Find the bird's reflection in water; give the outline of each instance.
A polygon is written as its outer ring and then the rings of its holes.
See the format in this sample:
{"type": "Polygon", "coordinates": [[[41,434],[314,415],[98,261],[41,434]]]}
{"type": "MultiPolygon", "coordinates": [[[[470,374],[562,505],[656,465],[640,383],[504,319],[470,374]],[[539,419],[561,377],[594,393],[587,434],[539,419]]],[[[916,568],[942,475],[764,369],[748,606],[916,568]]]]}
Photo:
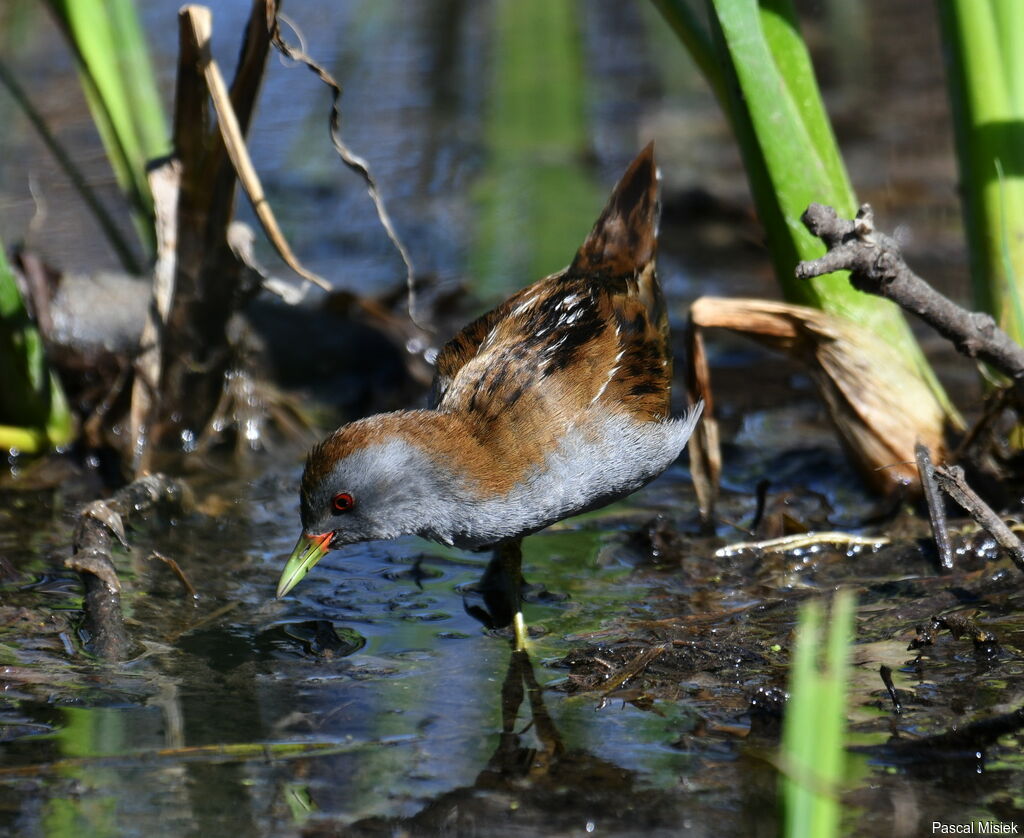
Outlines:
{"type": "Polygon", "coordinates": [[[565,752],[563,741],[543,701],[542,689],[537,681],[528,652],[520,650],[511,652],[508,671],[501,690],[502,730],[497,750],[477,781],[490,770],[497,779],[507,775],[518,777],[542,777],[565,752]],[[540,747],[523,747],[522,732],[516,732],[516,724],[525,695],[529,702],[530,724],[540,747]]]}
{"type": "Polygon", "coordinates": [[[429,802],[422,810],[408,818],[369,818],[347,825],[344,835],[490,835],[509,834],[509,830],[560,834],[593,830],[595,822],[626,832],[679,824],[678,796],[651,789],[640,789],[633,773],[582,750],[567,747],[548,710],[527,651],[512,651],[501,691],[501,734],[494,752],[471,786],[456,788],[429,802]],[[529,719],[523,724],[520,714],[525,708],[529,719]]]}

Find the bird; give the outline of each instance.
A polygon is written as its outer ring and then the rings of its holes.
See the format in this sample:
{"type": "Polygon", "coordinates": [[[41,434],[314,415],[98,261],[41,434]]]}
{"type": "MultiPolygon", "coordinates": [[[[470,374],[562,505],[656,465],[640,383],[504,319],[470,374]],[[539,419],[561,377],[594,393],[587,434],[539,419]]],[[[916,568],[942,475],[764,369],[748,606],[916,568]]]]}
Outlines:
{"type": "Polygon", "coordinates": [[[616,185],[604,209],[567,268],[532,283],[458,332],[438,353],[428,408],[378,414],[341,426],[309,451],[301,479],[300,506],[302,533],[281,574],[276,596],[284,597],[329,550],[348,544],[413,534],[446,545],[472,550],[492,549],[508,580],[508,609],[517,651],[525,648],[527,633],[521,610],[521,539],[558,521],[605,505],[636,491],[675,462],[698,422],[703,404],[695,403],[680,417],[670,416],[672,364],[667,311],[655,266],[659,213],[659,179],[652,142],[636,157],[616,185]]]}

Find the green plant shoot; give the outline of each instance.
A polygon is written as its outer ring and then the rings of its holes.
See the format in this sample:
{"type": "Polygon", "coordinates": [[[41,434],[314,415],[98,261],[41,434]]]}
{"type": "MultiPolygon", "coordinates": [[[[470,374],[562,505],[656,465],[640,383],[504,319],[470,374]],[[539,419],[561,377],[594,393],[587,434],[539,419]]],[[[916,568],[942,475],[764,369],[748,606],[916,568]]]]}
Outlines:
{"type": "Polygon", "coordinates": [[[826,639],[823,635],[824,617],[822,603],[810,600],[801,608],[790,677],[790,698],[786,708],[780,755],[782,800],[784,813],[784,835],[788,838],[829,838],[838,834],[841,811],[838,789],[844,770],[849,647],[852,641],[854,598],[849,591],[841,591],[834,597],[826,639]]]}
{"type": "Polygon", "coordinates": [[[67,444],[73,437],[73,421],[60,384],[48,366],[41,337],[29,318],[12,272],[0,246],[0,381],[4,382],[0,388],[0,449],[32,454],[67,444]]]}
{"type": "Polygon", "coordinates": [[[1020,282],[1024,274],[1024,7],[1014,0],[939,0],[938,9],[949,61],[948,84],[952,105],[965,228],[969,246],[974,306],[995,316],[1001,327],[1019,342],[1024,342],[1024,315],[1022,311],[1020,282]]]}

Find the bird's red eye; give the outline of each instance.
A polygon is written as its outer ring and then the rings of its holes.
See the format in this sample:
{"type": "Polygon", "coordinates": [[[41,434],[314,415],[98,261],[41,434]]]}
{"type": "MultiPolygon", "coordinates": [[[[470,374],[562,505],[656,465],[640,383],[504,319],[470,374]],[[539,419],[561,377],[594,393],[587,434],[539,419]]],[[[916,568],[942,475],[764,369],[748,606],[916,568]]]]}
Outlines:
{"type": "Polygon", "coordinates": [[[350,511],[355,506],[355,501],[352,495],[346,492],[342,492],[335,495],[332,500],[332,507],[335,513],[342,513],[350,511]]]}

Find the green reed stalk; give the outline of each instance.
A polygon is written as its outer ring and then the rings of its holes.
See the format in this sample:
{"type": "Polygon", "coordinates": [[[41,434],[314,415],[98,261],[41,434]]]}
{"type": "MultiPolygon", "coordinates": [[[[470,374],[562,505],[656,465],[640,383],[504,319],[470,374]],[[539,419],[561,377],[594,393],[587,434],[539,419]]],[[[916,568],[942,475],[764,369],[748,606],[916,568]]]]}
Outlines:
{"type": "Polygon", "coordinates": [[[153,205],[146,176],[146,165],[150,159],[168,154],[170,147],[169,133],[148,50],[133,0],[47,0],[78,60],[83,89],[118,183],[129,202],[138,235],[150,255],[155,254],[155,234],[153,222],[153,205]]]}
{"type": "Polygon", "coordinates": [[[948,87],[952,104],[965,227],[970,253],[974,306],[995,316],[1001,327],[1019,342],[1024,343],[1024,314],[1019,283],[1024,275],[1024,6],[1014,0],[940,0],[938,7],[943,37],[949,59],[948,87]]]}
{"type": "Polygon", "coordinates": [[[796,262],[822,256],[825,246],[807,232],[799,218],[811,201],[833,205],[839,214],[852,217],[858,205],[831,128],[791,0],[708,0],[706,24],[684,0],[651,0],[700,66],[728,117],[740,147],[755,204],[765,232],[775,272],[787,300],[847,317],[876,333],[881,341],[915,367],[950,416],[955,413],[897,306],[890,302],[855,291],[843,275],[832,274],[807,282],[794,279],[796,262]]]}

